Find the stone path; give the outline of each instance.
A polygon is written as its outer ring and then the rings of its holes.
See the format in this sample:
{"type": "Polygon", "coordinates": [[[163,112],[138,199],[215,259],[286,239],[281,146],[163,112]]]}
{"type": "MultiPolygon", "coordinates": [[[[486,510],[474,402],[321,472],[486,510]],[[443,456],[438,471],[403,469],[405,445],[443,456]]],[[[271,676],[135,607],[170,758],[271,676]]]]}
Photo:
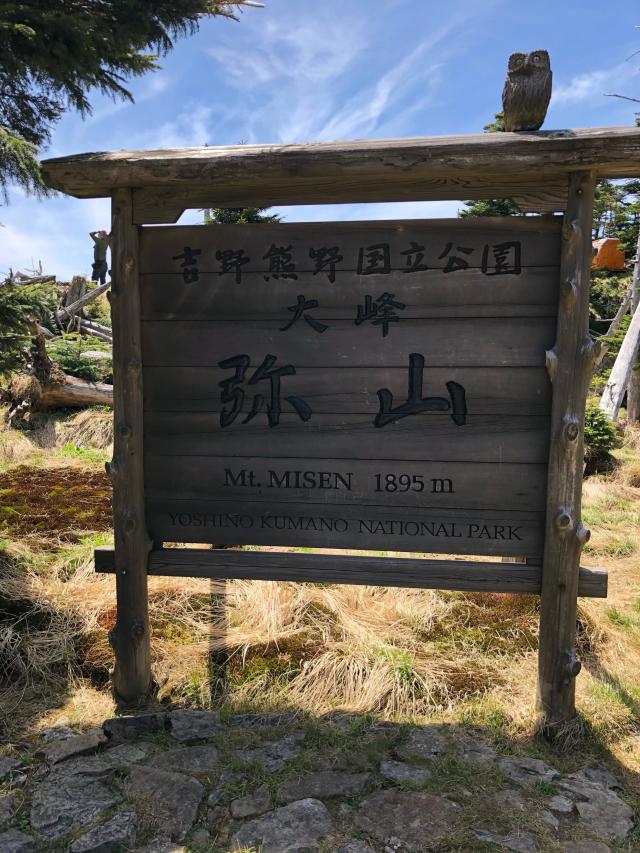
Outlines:
{"type": "Polygon", "coordinates": [[[5,745],[0,752],[0,853],[140,851],[146,853],[259,851],[263,853],[400,853],[503,850],[527,852],[602,853],[612,850],[640,850],[640,828],[616,778],[603,767],[589,766],[564,775],[542,760],[524,755],[504,755],[474,731],[454,726],[405,727],[386,723],[370,724],[346,714],[311,723],[288,715],[238,715],[223,723],[215,713],[181,710],[107,720],[101,730],[77,733],[64,726],[46,731],[39,749],[5,745]]]}

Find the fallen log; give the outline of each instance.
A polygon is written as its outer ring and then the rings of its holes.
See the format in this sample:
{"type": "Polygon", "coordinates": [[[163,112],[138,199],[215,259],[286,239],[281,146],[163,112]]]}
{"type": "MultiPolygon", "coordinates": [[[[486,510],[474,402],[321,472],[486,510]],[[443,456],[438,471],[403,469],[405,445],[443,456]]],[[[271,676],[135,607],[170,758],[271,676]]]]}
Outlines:
{"type": "Polygon", "coordinates": [[[65,381],[61,384],[54,383],[41,385],[41,394],[39,399],[38,408],[45,409],[75,407],[82,407],[92,405],[113,405],[113,387],[105,383],[92,383],[63,373],[65,381]]]}

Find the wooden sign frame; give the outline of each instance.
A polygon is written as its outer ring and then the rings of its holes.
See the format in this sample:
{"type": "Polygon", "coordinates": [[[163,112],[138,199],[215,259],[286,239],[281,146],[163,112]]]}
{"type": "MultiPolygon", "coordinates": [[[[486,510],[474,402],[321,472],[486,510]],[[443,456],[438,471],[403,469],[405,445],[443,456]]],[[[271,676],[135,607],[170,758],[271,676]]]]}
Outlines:
{"type": "Polygon", "coordinates": [[[292,146],[246,146],[169,151],[82,155],[45,161],[44,170],[52,186],[79,197],[112,196],[112,307],[114,350],[114,455],[108,471],[113,483],[114,551],[96,551],[96,570],[116,572],[117,624],[109,636],[116,655],[113,689],[121,704],[143,704],[152,690],[147,580],[149,574],[228,578],[262,578],[427,587],[446,589],[541,593],[538,705],[546,732],[552,732],[575,713],[575,677],[581,668],[575,651],[577,595],[606,596],[606,573],[579,568],[580,553],[589,536],[580,519],[585,401],[596,348],[588,332],[588,318],[593,192],[597,177],[635,177],[639,172],[640,132],[637,128],[612,128],[599,130],[493,134],[478,136],[292,146]],[[509,197],[525,211],[563,211],[559,298],[556,343],[547,353],[547,368],[552,384],[552,401],[543,564],[462,561],[181,549],[154,547],[146,529],[143,457],[143,403],[139,227],[144,222],[173,222],[186,207],[256,205],[457,198],[509,197]]]}

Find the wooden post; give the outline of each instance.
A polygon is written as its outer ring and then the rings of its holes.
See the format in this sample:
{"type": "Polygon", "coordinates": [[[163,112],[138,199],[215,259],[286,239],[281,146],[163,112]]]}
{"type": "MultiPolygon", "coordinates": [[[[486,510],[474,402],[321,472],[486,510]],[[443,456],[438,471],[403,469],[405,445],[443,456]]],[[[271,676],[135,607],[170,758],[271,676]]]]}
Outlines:
{"type": "Polygon", "coordinates": [[[116,625],[110,634],[110,641],[115,653],[115,666],[113,674],[113,690],[119,706],[143,705],[151,693],[150,643],[147,578],[148,557],[151,546],[145,524],[143,467],[143,406],[140,299],[138,265],[138,227],[132,223],[132,192],[128,189],[118,189],[112,195],[112,288],[110,294],[113,330],[114,415],[114,454],[112,463],[106,467],[113,484],[113,507],[115,547],[117,611],[116,625]]]}
{"type": "Polygon", "coordinates": [[[552,736],[560,726],[575,715],[575,678],[581,667],[575,648],[578,581],[580,554],[590,534],[580,520],[583,464],[584,409],[588,385],[597,348],[588,333],[588,313],[590,280],[592,212],[595,176],[592,171],[570,173],[568,201],[563,226],[559,310],[555,346],[547,354],[547,367],[553,387],[545,540],[543,562],[539,649],[538,706],[542,716],[541,729],[548,736],[552,736]]]}

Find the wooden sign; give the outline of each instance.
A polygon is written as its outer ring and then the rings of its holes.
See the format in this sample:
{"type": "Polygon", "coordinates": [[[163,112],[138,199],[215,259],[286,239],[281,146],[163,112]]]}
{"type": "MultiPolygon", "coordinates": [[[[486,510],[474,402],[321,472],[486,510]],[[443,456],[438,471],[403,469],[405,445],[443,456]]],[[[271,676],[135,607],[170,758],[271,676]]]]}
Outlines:
{"type": "Polygon", "coordinates": [[[545,367],[545,352],[553,345],[557,318],[561,218],[540,218],[144,228],[140,246],[147,528],[155,541],[295,546],[542,557],[552,388],[545,367]]]}

